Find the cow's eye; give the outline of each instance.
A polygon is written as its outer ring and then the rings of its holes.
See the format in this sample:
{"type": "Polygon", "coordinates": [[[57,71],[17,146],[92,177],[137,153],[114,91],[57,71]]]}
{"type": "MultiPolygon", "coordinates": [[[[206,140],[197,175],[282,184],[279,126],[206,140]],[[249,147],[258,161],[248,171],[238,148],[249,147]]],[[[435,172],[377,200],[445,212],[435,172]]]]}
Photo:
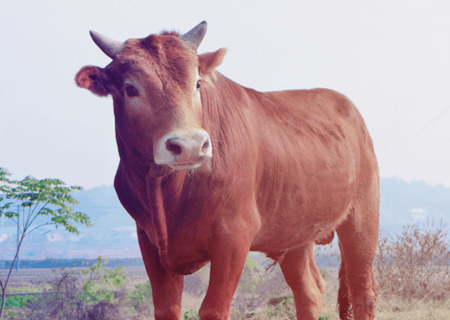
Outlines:
{"type": "Polygon", "coordinates": [[[139,92],[133,85],[127,84],[124,89],[128,97],[132,97],[139,96],[139,92]]]}
{"type": "Polygon", "coordinates": [[[202,84],[201,80],[198,80],[196,86],[197,90],[198,89],[200,88],[202,84]]]}

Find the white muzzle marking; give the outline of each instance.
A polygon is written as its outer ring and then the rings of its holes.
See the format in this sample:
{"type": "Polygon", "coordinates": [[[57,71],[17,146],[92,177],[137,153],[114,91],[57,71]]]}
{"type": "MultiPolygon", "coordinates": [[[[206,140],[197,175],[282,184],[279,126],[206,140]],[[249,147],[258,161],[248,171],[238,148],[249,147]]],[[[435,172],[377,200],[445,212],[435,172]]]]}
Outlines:
{"type": "Polygon", "coordinates": [[[204,129],[197,129],[189,131],[177,131],[171,132],[163,136],[154,147],[154,160],[157,165],[167,165],[176,170],[187,169],[194,169],[200,167],[204,162],[212,157],[212,146],[209,134],[204,129]]]}

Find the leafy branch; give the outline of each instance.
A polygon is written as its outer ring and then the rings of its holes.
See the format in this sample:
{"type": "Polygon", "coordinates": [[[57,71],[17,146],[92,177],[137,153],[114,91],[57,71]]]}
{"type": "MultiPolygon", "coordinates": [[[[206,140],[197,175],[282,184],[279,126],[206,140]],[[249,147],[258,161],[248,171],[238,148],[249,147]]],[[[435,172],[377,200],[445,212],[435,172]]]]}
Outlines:
{"type": "Polygon", "coordinates": [[[29,234],[45,226],[63,227],[67,231],[79,235],[79,231],[74,224],[79,224],[90,226],[91,224],[89,216],[81,212],[74,212],[73,206],[79,203],[72,196],[72,192],[83,190],[78,186],[66,186],[65,183],[58,179],[37,179],[31,176],[28,176],[21,180],[10,180],[11,175],[5,168],[0,168],[0,217],[4,216],[14,222],[18,228],[18,245],[8,274],[4,282],[0,278],[0,287],[2,291],[2,299],[0,307],[0,320],[4,307],[6,294],[6,290],[11,273],[18,258],[23,241],[29,234]],[[48,221],[34,226],[38,217],[48,217],[48,221]]]}

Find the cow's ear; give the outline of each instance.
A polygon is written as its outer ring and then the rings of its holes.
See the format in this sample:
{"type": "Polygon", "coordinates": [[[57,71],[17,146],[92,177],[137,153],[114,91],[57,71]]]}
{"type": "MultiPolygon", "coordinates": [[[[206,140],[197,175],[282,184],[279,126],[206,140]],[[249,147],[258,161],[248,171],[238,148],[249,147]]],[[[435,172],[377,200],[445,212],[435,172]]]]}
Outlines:
{"type": "Polygon", "coordinates": [[[205,53],[200,55],[199,56],[199,71],[200,75],[205,75],[212,72],[213,70],[221,64],[228,49],[222,48],[214,52],[205,53]]]}
{"type": "Polygon", "coordinates": [[[85,66],[78,72],[75,78],[75,82],[79,87],[88,89],[93,93],[100,96],[107,96],[110,92],[108,86],[109,81],[104,69],[94,66],[85,66]]]}

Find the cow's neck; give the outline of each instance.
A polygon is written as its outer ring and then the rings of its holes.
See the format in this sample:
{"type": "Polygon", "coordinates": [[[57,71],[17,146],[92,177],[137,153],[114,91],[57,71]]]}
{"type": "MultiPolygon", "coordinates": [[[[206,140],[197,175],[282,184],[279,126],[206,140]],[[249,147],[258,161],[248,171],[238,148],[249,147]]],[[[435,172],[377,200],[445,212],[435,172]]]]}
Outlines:
{"type": "Polygon", "coordinates": [[[253,98],[249,95],[258,95],[259,93],[251,89],[245,88],[217,72],[213,85],[207,87],[201,92],[203,117],[203,128],[210,134],[213,144],[212,175],[227,180],[235,178],[239,178],[236,174],[240,170],[237,166],[238,163],[246,162],[249,154],[254,146],[251,145],[252,137],[248,135],[255,130],[249,120],[252,116],[253,108],[253,98]]]}
{"type": "Polygon", "coordinates": [[[161,262],[166,269],[170,270],[174,269],[169,258],[168,229],[168,216],[177,211],[184,180],[186,176],[186,171],[171,171],[155,164],[151,165],[134,162],[135,154],[128,154],[126,158],[121,160],[121,168],[129,178],[128,181],[133,183],[133,185],[127,185],[143,205],[143,212],[129,212],[140,227],[145,230],[154,245],[158,247],[161,262]]]}
{"type": "Polygon", "coordinates": [[[163,182],[163,178],[150,176],[146,178],[147,186],[147,193],[151,210],[151,218],[152,230],[156,240],[156,244],[158,248],[161,263],[167,270],[173,270],[174,268],[169,258],[168,245],[168,233],[166,212],[162,187],[163,182]]]}

